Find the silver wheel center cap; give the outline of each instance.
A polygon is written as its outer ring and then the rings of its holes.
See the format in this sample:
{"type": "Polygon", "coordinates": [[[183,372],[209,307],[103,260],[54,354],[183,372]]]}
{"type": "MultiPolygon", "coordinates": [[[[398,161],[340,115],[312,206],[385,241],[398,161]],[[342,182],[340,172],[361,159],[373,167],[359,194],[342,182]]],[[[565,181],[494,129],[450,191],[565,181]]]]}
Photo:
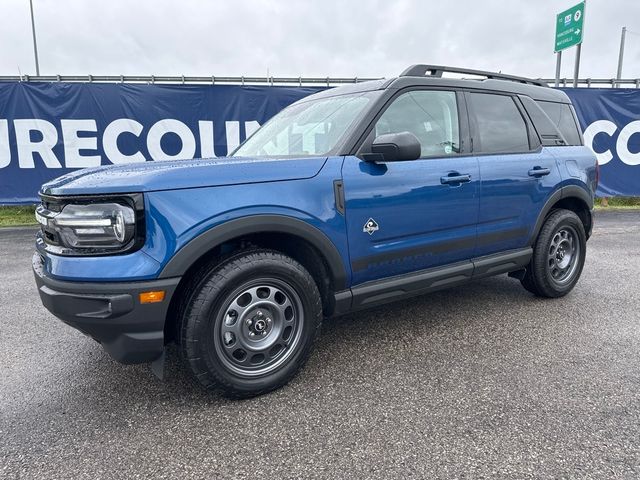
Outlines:
{"type": "Polygon", "coordinates": [[[261,332],[265,330],[266,328],[266,323],[264,320],[260,319],[261,320],[257,320],[254,324],[254,328],[257,332],[261,332]]]}

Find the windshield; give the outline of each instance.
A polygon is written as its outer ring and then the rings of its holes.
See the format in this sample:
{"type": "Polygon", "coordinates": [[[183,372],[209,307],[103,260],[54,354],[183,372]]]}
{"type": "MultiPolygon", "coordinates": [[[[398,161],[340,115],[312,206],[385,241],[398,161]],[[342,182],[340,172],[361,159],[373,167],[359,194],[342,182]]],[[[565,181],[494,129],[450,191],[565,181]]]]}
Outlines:
{"type": "Polygon", "coordinates": [[[377,92],[365,92],[351,95],[343,95],[318,99],[294,104],[280,112],[270,120],[230,155],[234,156],[310,156],[327,154],[335,147],[358,116],[377,92]]]}

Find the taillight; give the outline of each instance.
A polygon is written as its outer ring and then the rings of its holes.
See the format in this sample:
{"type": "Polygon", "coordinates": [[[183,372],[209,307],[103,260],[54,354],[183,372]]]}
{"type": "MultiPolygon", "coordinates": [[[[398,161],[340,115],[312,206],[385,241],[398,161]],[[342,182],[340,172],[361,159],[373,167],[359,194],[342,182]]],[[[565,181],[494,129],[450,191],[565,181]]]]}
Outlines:
{"type": "Polygon", "coordinates": [[[598,161],[596,159],[596,163],[595,182],[596,189],[599,184],[600,174],[600,166],[598,161]]]}

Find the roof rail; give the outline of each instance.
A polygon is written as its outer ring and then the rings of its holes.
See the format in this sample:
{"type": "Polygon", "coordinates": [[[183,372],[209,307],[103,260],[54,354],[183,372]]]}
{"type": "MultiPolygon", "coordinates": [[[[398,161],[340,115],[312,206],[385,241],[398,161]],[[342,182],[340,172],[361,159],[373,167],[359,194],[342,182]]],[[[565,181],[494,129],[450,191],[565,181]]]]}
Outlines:
{"type": "Polygon", "coordinates": [[[464,68],[446,66],[432,65],[417,64],[409,67],[400,74],[401,77],[410,76],[425,76],[428,72],[429,76],[442,77],[444,72],[483,76],[489,79],[505,80],[534,85],[548,87],[546,83],[541,80],[537,80],[528,78],[487,71],[476,70],[464,68]]]}

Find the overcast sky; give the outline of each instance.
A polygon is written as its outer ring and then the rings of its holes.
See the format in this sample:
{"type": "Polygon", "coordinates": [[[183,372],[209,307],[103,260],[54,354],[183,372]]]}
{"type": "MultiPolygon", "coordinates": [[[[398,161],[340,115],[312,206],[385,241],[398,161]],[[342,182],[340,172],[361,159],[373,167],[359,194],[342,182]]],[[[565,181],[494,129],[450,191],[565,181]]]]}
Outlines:
{"type": "MultiPolygon", "coordinates": [[[[319,1],[249,0],[33,0],[41,69],[41,74],[240,75],[265,76],[268,69],[273,76],[327,76],[392,77],[412,63],[447,64],[538,77],[553,77],[555,70],[553,47],[555,14],[575,4],[577,0],[409,0],[374,1],[324,0],[319,1]]],[[[588,0],[580,77],[614,77],[616,69],[621,27],[625,24],[631,32],[628,36],[623,77],[640,77],[640,0],[588,0]]],[[[0,75],[35,74],[28,0],[0,0],[0,75]]],[[[562,76],[573,76],[574,48],[564,53],[562,76]]]]}

